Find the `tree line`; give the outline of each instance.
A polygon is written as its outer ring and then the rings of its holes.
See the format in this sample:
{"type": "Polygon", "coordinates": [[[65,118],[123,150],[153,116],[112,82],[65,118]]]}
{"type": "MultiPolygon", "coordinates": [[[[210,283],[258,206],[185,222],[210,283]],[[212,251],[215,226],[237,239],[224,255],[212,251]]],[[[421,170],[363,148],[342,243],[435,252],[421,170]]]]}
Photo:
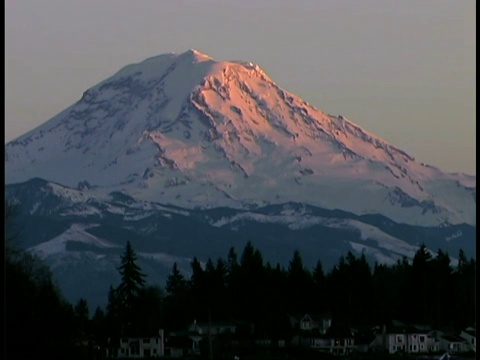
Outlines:
{"type": "Polygon", "coordinates": [[[378,264],[372,266],[368,263],[364,254],[357,256],[350,252],[337,263],[329,272],[325,272],[320,260],[312,270],[306,267],[299,252],[295,251],[287,267],[277,264],[273,265],[264,261],[261,252],[248,242],[239,257],[233,247],[225,258],[209,259],[203,264],[195,257],[191,262],[191,274],[187,276],[181,272],[175,262],[164,289],[158,286],[145,286],[144,275],[135,263],[137,256],[128,242],[120,270],[122,281],[117,288],[110,287],[107,309],[105,315],[98,308],[94,319],[104,318],[108,333],[123,336],[156,333],[157,329],[182,330],[191,322],[224,321],[240,321],[252,324],[258,337],[284,338],[291,331],[287,315],[330,313],[333,328],[344,329],[352,327],[363,328],[390,323],[394,319],[414,324],[428,325],[433,328],[447,330],[459,330],[473,324],[475,320],[475,259],[467,259],[463,251],[459,251],[458,266],[452,267],[449,255],[441,249],[433,256],[423,244],[410,262],[405,258],[392,265],[378,264]]]}
{"type": "MultiPolygon", "coordinates": [[[[146,278],[137,264],[137,258],[132,245],[128,241],[118,269],[122,277],[119,285],[110,287],[106,309],[97,308],[90,319],[87,300],[81,298],[75,306],[67,302],[54,282],[50,270],[40,259],[26,251],[14,247],[6,234],[5,288],[6,292],[6,358],[63,358],[67,353],[69,358],[93,358],[97,346],[104,347],[124,336],[153,336],[160,328],[167,331],[182,330],[194,320],[198,322],[217,321],[238,321],[253,325],[253,337],[288,338],[292,330],[288,321],[288,315],[330,313],[333,328],[366,327],[388,323],[393,319],[416,324],[426,324],[438,329],[460,330],[475,323],[475,258],[467,259],[463,251],[459,251],[457,267],[453,267],[449,255],[441,250],[432,255],[423,244],[410,262],[404,257],[392,265],[379,264],[369,265],[364,254],[357,256],[348,251],[329,272],[325,271],[320,260],[312,270],[306,267],[299,252],[295,251],[287,266],[265,262],[260,251],[249,242],[239,256],[232,247],[225,258],[209,259],[204,263],[193,257],[189,276],[182,273],[175,262],[164,288],[158,285],[147,285],[146,278]]],[[[11,218],[11,211],[6,211],[6,222],[11,218]]]]}

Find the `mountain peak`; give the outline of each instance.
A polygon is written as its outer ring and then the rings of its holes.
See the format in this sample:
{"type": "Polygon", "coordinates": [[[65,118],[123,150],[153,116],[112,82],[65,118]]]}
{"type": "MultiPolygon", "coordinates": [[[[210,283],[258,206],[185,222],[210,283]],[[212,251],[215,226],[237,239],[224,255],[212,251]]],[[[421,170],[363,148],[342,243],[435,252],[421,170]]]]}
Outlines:
{"type": "Polygon", "coordinates": [[[424,215],[421,222],[474,222],[475,190],[460,176],[446,174],[435,168],[422,166],[411,156],[343,117],[328,115],[277,85],[255,63],[239,61],[216,61],[194,48],[179,54],[171,53],[149,58],[139,63],[126,66],[114,75],[86,91],[79,101],[44,124],[6,145],[6,179],[8,183],[25,181],[37,176],[72,187],[85,180],[94,186],[107,187],[110,191],[121,190],[133,197],[189,207],[231,206],[238,207],[286,202],[302,202],[326,208],[336,208],[362,214],[380,212],[397,221],[416,222],[419,215],[424,215]]]}
{"type": "Polygon", "coordinates": [[[210,56],[198,50],[194,49],[190,49],[179,55],[180,56],[186,56],[193,57],[195,60],[200,61],[212,60],[214,59],[210,56]]]}

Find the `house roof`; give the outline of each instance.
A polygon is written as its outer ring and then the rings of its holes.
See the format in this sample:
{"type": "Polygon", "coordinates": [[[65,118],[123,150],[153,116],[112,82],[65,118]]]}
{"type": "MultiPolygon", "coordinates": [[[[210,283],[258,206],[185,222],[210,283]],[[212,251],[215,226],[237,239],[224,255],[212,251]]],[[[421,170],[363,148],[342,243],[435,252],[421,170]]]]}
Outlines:
{"type": "Polygon", "coordinates": [[[450,342],[465,342],[465,339],[462,338],[458,336],[454,335],[444,335],[440,337],[450,342]]]}
{"type": "MultiPolygon", "coordinates": [[[[432,331],[429,325],[418,325],[406,324],[401,322],[397,320],[392,320],[392,322],[386,325],[386,333],[393,334],[427,334],[432,331]]],[[[379,331],[382,331],[381,327],[379,331]]]]}
{"type": "Polygon", "coordinates": [[[361,327],[351,328],[355,341],[356,344],[366,344],[368,345],[372,343],[375,339],[379,329],[378,327],[365,326],[361,327]]]}
{"type": "Polygon", "coordinates": [[[187,331],[180,331],[170,332],[167,336],[167,338],[180,337],[188,337],[192,338],[199,337],[199,336],[198,332],[194,331],[190,331],[186,330],[187,331]]]}
{"type": "Polygon", "coordinates": [[[314,321],[318,322],[324,320],[331,320],[332,318],[330,313],[329,312],[325,312],[327,313],[319,314],[303,313],[299,314],[291,315],[291,319],[292,318],[298,322],[307,317],[311,318],[314,321]]]}
{"type": "Polygon", "coordinates": [[[476,332],[475,330],[471,330],[467,329],[462,331],[465,333],[466,333],[471,336],[476,337],[476,332]]]}
{"type": "Polygon", "coordinates": [[[204,323],[194,322],[189,325],[189,328],[193,326],[195,326],[203,328],[208,328],[209,326],[213,328],[216,327],[236,327],[237,325],[236,323],[230,322],[218,322],[204,323]]]}

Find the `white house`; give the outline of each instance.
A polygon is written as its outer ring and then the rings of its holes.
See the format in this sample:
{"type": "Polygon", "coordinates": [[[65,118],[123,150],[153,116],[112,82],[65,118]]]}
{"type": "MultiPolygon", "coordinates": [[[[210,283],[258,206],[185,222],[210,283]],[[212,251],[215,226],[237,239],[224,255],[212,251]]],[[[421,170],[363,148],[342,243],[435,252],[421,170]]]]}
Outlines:
{"type": "Polygon", "coordinates": [[[196,333],[203,336],[208,336],[209,334],[213,336],[215,335],[227,333],[235,333],[236,329],[236,325],[231,323],[222,323],[218,322],[206,323],[197,323],[195,319],[194,322],[188,327],[188,331],[196,333]]]}
{"type": "Polygon", "coordinates": [[[151,358],[160,357],[164,356],[164,337],[163,330],[160,328],[158,336],[152,337],[144,337],[140,338],[124,337],[120,339],[120,342],[117,355],[118,358],[122,358],[126,357],[133,358],[151,358]]]}
{"type": "Polygon", "coordinates": [[[186,331],[188,332],[183,332],[171,333],[166,337],[165,342],[165,355],[171,357],[175,357],[196,356],[200,354],[200,343],[202,339],[202,336],[186,331]]]}
{"type": "Polygon", "coordinates": [[[304,314],[303,315],[290,316],[290,322],[293,327],[303,332],[315,332],[322,335],[326,334],[328,330],[331,326],[332,320],[329,314],[322,315],[304,314]]]}
{"type": "Polygon", "coordinates": [[[476,352],[476,331],[475,327],[470,327],[466,329],[462,331],[461,330],[460,337],[463,338],[467,342],[468,346],[467,346],[469,350],[474,350],[472,351],[476,352]]]}
{"type": "Polygon", "coordinates": [[[396,352],[415,353],[426,353],[432,351],[439,351],[440,347],[440,343],[435,336],[435,332],[417,329],[416,327],[411,326],[407,326],[397,322],[397,325],[389,328],[384,327],[382,331],[376,334],[376,338],[373,344],[373,347],[386,350],[392,354],[396,352]]]}
{"type": "Polygon", "coordinates": [[[313,337],[309,339],[309,347],[320,351],[327,352],[337,355],[345,355],[355,351],[354,336],[324,336],[319,337],[313,337]]]}
{"type": "Polygon", "coordinates": [[[449,354],[453,354],[463,352],[465,352],[469,350],[469,345],[465,339],[461,337],[454,335],[444,335],[440,337],[440,349],[449,353],[449,354]]]}

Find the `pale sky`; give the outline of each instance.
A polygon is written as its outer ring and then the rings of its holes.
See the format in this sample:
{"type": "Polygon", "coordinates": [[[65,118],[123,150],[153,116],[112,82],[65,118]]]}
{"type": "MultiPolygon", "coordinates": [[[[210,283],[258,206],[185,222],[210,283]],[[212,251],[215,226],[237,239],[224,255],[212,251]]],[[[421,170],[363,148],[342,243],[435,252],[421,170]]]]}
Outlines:
{"type": "Polygon", "coordinates": [[[327,113],[345,116],[362,127],[412,155],[419,161],[436,166],[445,171],[475,174],[476,123],[475,86],[476,68],[476,0],[163,0],[6,0],[5,11],[5,102],[5,142],[9,141],[43,123],[80,99],[83,92],[113,74],[125,65],[167,52],[182,52],[194,48],[219,60],[241,60],[255,62],[279,85],[327,113]]]}

